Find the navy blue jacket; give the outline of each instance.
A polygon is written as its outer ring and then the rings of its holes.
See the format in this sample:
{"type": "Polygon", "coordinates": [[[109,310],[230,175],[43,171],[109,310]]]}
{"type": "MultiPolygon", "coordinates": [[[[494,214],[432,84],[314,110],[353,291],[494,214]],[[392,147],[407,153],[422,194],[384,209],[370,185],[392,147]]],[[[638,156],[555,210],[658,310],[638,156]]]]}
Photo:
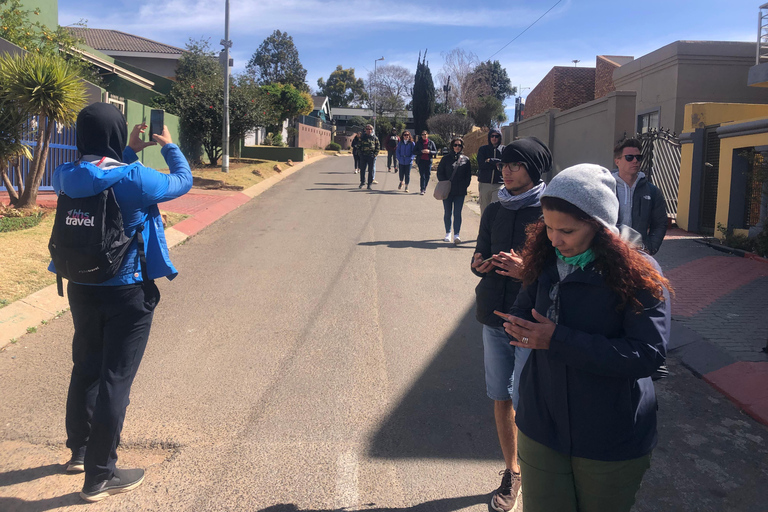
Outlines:
{"type": "MultiPolygon", "coordinates": [[[[670,300],[658,301],[645,291],[636,296],[644,308],[639,314],[630,306],[618,311],[619,297],[609,289],[601,275],[589,264],[584,270],[578,269],[559,283],[559,318],[548,350],[533,350],[521,374],[520,399],[516,420],[519,429],[528,437],[566,455],[604,461],[630,460],[649,453],[657,443],[656,416],[657,403],[650,375],[664,362],[670,329],[670,300]]],[[[531,308],[545,316],[551,303],[550,289],[559,279],[554,256],[548,263],[537,281],[522,289],[510,314],[533,321],[531,308]]]]}

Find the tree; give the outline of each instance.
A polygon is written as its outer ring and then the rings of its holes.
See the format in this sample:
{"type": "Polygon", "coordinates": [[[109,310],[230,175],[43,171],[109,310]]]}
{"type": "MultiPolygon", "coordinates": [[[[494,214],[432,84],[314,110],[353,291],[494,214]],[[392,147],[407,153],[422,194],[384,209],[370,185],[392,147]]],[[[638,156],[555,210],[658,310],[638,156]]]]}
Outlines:
{"type": "Polygon", "coordinates": [[[271,107],[270,114],[267,119],[267,125],[272,131],[276,131],[285,119],[293,118],[299,115],[306,115],[312,112],[313,108],[313,102],[311,97],[307,92],[301,91],[289,84],[276,84],[263,85],[261,89],[267,96],[271,107]]]}
{"type": "Polygon", "coordinates": [[[0,57],[0,82],[3,86],[0,92],[0,103],[10,103],[26,114],[37,117],[38,128],[35,138],[36,143],[31,166],[23,185],[19,184],[18,201],[14,204],[19,208],[30,208],[35,206],[38,191],[45,169],[51,137],[56,124],[67,126],[74,125],[77,114],[86,104],[85,89],[73,66],[62,58],[41,54],[31,53],[17,56],[7,55],[0,57]]]}
{"type": "Polygon", "coordinates": [[[470,115],[474,118],[477,125],[483,127],[494,127],[499,125],[507,119],[504,109],[504,105],[499,99],[492,95],[483,96],[474,101],[470,115]]]}
{"type": "MultiPolygon", "coordinates": [[[[440,71],[436,75],[437,82],[439,87],[449,83],[452,90],[448,93],[448,105],[443,109],[447,112],[467,105],[467,98],[472,91],[466,87],[467,78],[480,63],[478,57],[473,53],[459,48],[455,48],[449,52],[440,54],[444,60],[444,64],[440,71]]],[[[445,102],[444,96],[442,101],[445,102]]]]}
{"type": "Polygon", "coordinates": [[[363,131],[363,129],[366,125],[371,123],[371,119],[360,116],[354,116],[349,118],[346,122],[346,129],[347,133],[354,131],[354,132],[363,131]]]}
{"type": "MultiPolygon", "coordinates": [[[[6,188],[13,204],[17,204],[22,188],[22,177],[19,164],[22,157],[32,159],[32,154],[28,146],[22,143],[23,127],[27,117],[26,112],[16,103],[0,99],[0,181],[6,188]],[[9,174],[9,164],[16,169],[15,175],[19,190],[14,190],[9,174]]],[[[0,82],[0,97],[5,88],[0,82]]]]}
{"type": "Polygon", "coordinates": [[[369,72],[367,81],[368,103],[371,108],[375,107],[377,117],[382,117],[387,114],[395,118],[395,124],[398,116],[404,116],[406,104],[411,99],[410,90],[414,82],[414,76],[406,67],[394,65],[385,65],[378,68],[375,73],[369,72]]]}
{"type": "Polygon", "coordinates": [[[353,104],[357,104],[366,100],[367,96],[365,90],[365,85],[362,79],[356,79],[354,68],[344,69],[338,64],[336,68],[330,75],[327,82],[320,77],[317,82],[319,89],[317,94],[329,97],[329,102],[332,107],[348,107],[353,104]]]}
{"type": "Polygon", "coordinates": [[[435,90],[432,78],[431,72],[426,61],[426,52],[425,50],[423,61],[420,53],[416,70],[412,98],[412,103],[415,131],[418,133],[427,128],[427,120],[434,113],[435,105],[435,90]]]}
{"type": "Polygon", "coordinates": [[[469,85],[474,88],[473,92],[478,96],[484,96],[491,95],[497,98],[499,101],[504,102],[509,96],[513,96],[516,92],[516,88],[512,86],[505,68],[502,67],[498,60],[491,62],[490,60],[480,63],[467,78],[469,85]]]}
{"type": "Polygon", "coordinates": [[[303,92],[309,92],[309,88],[305,82],[307,73],[299,59],[299,55],[292,38],[285,32],[275,30],[270,36],[265,39],[253,55],[246,68],[257,80],[259,84],[264,85],[275,83],[291,85],[303,92]]]}
{"type": "Polygon", "coordinates": [[[473,119],[461,114],[453,113],[448,113],[444,114],[437,114],[429,118],[427,122],[431,133],[439,135],[448,142],[455,136],[462,136],[470,131],[474,123],[473,119]]]}

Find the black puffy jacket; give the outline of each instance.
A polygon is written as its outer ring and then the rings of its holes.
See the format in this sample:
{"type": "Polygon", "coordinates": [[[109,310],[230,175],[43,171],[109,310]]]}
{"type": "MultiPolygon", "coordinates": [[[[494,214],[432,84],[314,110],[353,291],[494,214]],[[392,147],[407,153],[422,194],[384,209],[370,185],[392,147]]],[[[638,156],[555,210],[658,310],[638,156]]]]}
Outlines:
{"type": "MultiPolygon", "coordinates": [[[[500,202],[494,202],[487,206],[482,215],[475,252],[482,253],[483,260],[500,252],[509,252],[511,248],[520,253],[525,243],[526,237],[525,230],[528,224],[535,222],[541,217],[542,212],[539,206],[513,210],[504,208],[500,202]]],[[[477,303],[476,318],[480,323],[493,327],[500,327],[504,321],[492,312],[495,310],[508,311],[514,303],[521,286],[521,282],[513,278],[501,275],[494,271],[484,274],[472,269],[474,273],[482,278],[475,290],[477,303]]]]}
{"type": "Polygon", "coordinates": [[[500,144],[494,148],[489,137],[493,134],[497,134],[501,137],[501,133],[497,130],[493,129],[488,132],[488,145],[481,146],[478,150],[477,156],[478,168],[478,182],[483,183],[503,184],[502,174],[496,168],[496,162],[486,162],[487,159],[498,159],[500,158],[505,146],[500,144]]]}

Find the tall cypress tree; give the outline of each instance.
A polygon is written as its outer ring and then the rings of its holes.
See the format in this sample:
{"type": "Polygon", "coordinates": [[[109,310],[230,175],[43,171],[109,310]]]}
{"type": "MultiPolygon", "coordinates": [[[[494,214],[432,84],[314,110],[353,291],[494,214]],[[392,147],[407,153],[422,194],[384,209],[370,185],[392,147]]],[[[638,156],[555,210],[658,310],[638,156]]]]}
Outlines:
{"type": "Polygon", "coordinates": [[[426,50],[422,59],[420,52],[415,75],[415,79],[412,97],[412,103],[414,122],[414,126],[417,134],[427,128],[427,120],[434,114],[435,108],[435,90],[431,72],[426,61],[426,50]]]}

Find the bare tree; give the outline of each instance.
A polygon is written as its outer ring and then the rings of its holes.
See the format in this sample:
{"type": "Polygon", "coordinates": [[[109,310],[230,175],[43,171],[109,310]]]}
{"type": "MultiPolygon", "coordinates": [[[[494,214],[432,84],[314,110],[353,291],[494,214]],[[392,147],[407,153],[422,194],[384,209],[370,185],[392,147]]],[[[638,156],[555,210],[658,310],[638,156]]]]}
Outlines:
{"type": "Polygon", "coordinates": [[[438,98],[445,100],[445,96],[440,94],[442,88],[448,81],[449,76],[451,89],[448,95],[449,103],[453,109],[461,107],[466,108],[477,91],[473,91],[472,87],[468,87],[466,79],[479,64],[479,58],[473,53],[460,48],[456,48],[448,52],[440,53],[444,61],[442,68],[436,75],[436,85],[438,98]]]}
{"type": "Polygon", "coordinates": [[[384,113],[396,116],[405,112],[405,107],[411,98],[411,92],[414,82],[414,76],[406,67],[395,65],[385,65],[378,68],[374,76],[374,72],[369,72],[365,86],[369,98],[368,102],[371,107],[375,106],[377,116],[382,117],[384,113]]]}

